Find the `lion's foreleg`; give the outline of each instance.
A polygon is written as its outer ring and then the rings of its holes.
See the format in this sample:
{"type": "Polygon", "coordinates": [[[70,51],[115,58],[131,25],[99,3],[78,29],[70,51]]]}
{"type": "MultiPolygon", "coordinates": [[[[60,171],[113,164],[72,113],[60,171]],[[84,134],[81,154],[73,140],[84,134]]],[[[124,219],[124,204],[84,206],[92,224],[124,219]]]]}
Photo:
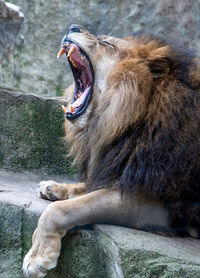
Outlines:
{"type": "Polygon", "coordinates": [[[101,189],[73,199],[55,202],[49,205],[39,220],[37,229],[33,237],[33,243],[32,247],[24,259],[23,272],[26,277],[33,275],[30,277],[41,277],[45,275],[46,271],[55,267],[60,252],[61,242],[61,238],[66,234],[67,230],[75,226],[83,225],[93,223],[109,223],[124,224],[130,204],[127,202],[122,201],[120,193],[116,191],[101,189]]]}

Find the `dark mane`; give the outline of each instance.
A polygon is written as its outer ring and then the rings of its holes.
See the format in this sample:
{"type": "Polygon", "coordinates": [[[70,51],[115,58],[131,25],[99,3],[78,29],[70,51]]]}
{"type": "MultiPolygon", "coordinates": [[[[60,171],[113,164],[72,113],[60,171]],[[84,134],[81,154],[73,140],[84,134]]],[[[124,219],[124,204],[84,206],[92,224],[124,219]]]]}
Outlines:
{"type": "MultiPolygon", "coordinates": [[[[148,113],[146,118],[135,126],[128,127],[125,133],[110,144],[102,149],[98,158],[88,179],[88,184],[91,191],[97,187],[108,186],[114,182],[121,188],[122,192],[126,192],[143,188],[151,191],[155,194],[162,194],[167,191],[169,184],[174,187],[179,191],[181,187],[188,187],[188,191],[192,191],[191,182],[195,187],[195,184],[200,184],[200,175],[194,173],[195,168],[200,171],[200,119],[199,115],[200,107],[200,95],[193,87],[188,77],[189,71],[193,63],[195,56],[194,52],[179,46],[171,45],[172,54],[169,58],[171,63],[174,68],[174,80],[181,82],[170,87],[171,80],[166,80],[164,84],[153,88],[151,99],[156,102],[159,106],[160,111],[155,110],[150,118],[148,113]],[[161,100],[165,100],[166,96],[170,98],[170,102],[161,105],[157,96],[159,93],[161,100]],[[165,92],[167,96],[162,94],[165,92]]],[[[153,39],[151,35],[145,38],[146,43],[153,39]]],[[[161,45],[166,45],[163,41],[161,45]]],[[[98,118],[92,121],[98,121],[98,118]]]]}
{"type": "MultiPolygon", "coordinates": [[[[194,52],[172,45],[168,45],[170,50],[166,58],[170,65],[170,72],[163,78],[155,78],[153,84],[145,115],[133,125],[128,125],[122,135],[115,137],[109,144],[104,144],[98,149],[96,157],[91,161],[91,153],[89,141],[91,137],[95,137],[98,142],[98,133],[102,132],[96,128],[101,116],[101,111],[93,116],[90,120],[89,126],[85,132],[84,143],[85,148],[84,155],[79,162],[79,174],[82,180],[86,181],[88,188],[88,192],[102,188],[118,188],[124,196],[130,192],[142,192],[160,198],[166,205],[170,209],[172,218],[171,223],[175,223],[176,226],[186,224],[192,226],[200,225],[200,205],[196,207],[196,203],[200,201],[200,72],[194,73],[197,69],[194,52]]],[[[153,40],[151,36],[142,36],[137,39],[146,45],[153,40]]],[[[162,41],[156,41],[160,48],[167,44],[162,41]]]]}

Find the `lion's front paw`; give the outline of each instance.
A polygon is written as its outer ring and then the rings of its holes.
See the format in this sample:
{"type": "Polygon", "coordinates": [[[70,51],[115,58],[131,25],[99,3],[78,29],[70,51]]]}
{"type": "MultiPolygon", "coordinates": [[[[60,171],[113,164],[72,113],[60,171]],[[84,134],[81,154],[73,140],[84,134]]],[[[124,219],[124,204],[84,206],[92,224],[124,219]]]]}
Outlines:
{"type": "Polygon", "coordinates": [[[24,277],[44,277],[46,275],[47,269],[46,269],[42,266],[43,264],[42,259],[37,257],[33,256],[32,252],[32,248],[27,254],[24,259],[22,271],[24,277]]]}
{"type": "Polygon", "coordinates": [[[38,231],[37,233],[37,229],[34,234],[33,241],[33,245],[32,247],[26,255],[24,259],[23,264],[22,272],[24,277],[29,277],[34,278],[39,277],[43,277],[46,275],[47,271],[56,267],[61,245],[59,237],[51,236],[50,238],[46,237],[40,237],[38,231]]]}
{"type": "Polygon", "coordinates": [[[68,197],[68,192],[66,187],[65,184],[60,183],[56,183],[55,181],[50,180],[48,181],[43,181],[38,184],[37,193],[38,191],[38,196],[44,199],[47,199],[53,201],[67,199],[68,197]]]}

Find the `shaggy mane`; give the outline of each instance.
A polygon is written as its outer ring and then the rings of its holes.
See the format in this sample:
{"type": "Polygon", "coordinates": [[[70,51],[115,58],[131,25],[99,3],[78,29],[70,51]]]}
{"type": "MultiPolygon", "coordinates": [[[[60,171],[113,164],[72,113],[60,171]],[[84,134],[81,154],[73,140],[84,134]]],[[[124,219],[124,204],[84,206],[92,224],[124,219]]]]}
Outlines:
{"type": "Polygon", "coordinates": [[[127,194],[131,191],[143,192],[159,197],[171,207],[177,206],[178,201],[181,200],[181,204],[174,214],[185,211],[184,218],[190,224],[195,225],[198,221],[200,225],[200,208],[198,207],[198,217],[189,219],[187,210],[197,210],[197,206],[192,206],[200,200],[200,68],[198,59],[192,52],[171,45],[151,37],[142,35],[133,39],[133,47],[125,49],[121,52],[121,59],[114,67],[107,79],[106,93],[101,95],[97,98],[87,127],[81,129],[66,121],[67,140],[72,143],[72,150],[79,168],[79,174],[81,181],[85,181],[90,191],[102,188],[119,188],[121,192],[127,194]]]}

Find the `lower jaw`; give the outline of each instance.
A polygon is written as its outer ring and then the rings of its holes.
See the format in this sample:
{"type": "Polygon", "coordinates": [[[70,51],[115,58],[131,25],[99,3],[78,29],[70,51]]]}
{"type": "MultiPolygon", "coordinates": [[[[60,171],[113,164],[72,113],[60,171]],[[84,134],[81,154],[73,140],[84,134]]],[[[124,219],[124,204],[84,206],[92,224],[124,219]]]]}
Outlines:
{"type": "Polygon", "coordinates": [[[82,130],[88,126],[88,122],[90,117],[91,117],[92,109],[92,103],[90,103],[84,113],[80,116],[72,120],[70,118],[69,120],[66,114],[67,121],[68,120],[72,125],[72,126],[76,127],[78,130],[82,130]]]}
{"type": "Polygon", "coordinates": [[[66,118],[69,120],[74,120],[78,119],[84,115],[86,112],[87,114],[88,107],[90,104],[91,99],[91,95],[89,96],[88,97],[85,104],[81,109],[81,110],[74,113],[75,114],[71,113],[66,113],[66,118]]]}

